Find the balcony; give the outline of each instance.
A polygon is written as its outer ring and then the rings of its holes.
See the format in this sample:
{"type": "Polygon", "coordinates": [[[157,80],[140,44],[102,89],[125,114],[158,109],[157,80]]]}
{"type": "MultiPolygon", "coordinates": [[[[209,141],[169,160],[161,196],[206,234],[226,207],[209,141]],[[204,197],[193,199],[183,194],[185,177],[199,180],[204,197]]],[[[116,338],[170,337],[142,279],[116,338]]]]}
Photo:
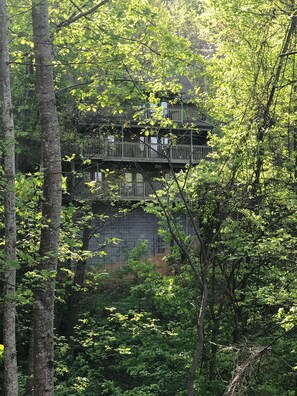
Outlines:
{"type": "Polygon", "coordinates": [[[168,162],[181,164],[185,164],[190,162],[197,163],[203,159],[212,151],[211,147],[194,145],[179,145],[151,144],[140,142],[103,142],[99,140],[92,140],[83,144],[82,149],[82,154],[85,158],[118,161],[155,162],[168,162]]]}
{"type": "Polygon", "coordinates": [[[171,107],[161,108],[161,113],[154,108],[150,108],[146,109],[144,115],[146,120],[147,119],[158,119],[157,115],[160,116],[165,119],[168,119],[176,123],[181,124],[187,121],[187,117],[185,113],[184,115],[184,111],[182,106],[174,106],[176,107],[171,107]]]}
{"type": "Polygon", "coordinates": [[[127,200],[131,201],[150,200],[154,200],[155,192],[164,188],[162,183],[154,181],[150,183],[146,181],[142,182],[131,182],[129,183],[121,182],[116,185],[111,186],[109,183],[103,182],[94,182],[88,183],[81,181],[74,187],[74,199],[81,199],[97,201],[108,200],[127,200]]]}

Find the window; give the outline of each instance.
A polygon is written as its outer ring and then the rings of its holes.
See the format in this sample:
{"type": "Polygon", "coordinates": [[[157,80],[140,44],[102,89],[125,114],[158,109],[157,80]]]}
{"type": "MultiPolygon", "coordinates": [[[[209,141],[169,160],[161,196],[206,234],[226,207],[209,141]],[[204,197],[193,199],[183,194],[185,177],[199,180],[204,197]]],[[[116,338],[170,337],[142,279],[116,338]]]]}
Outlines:
{"type": "Polygon", "coordinates": [[[127,197],[132,195],[133,185],[132,181],[133,181],[132,173],[130,172],[126,172],[124,176],[124,182],[123,191],[123,195],[127,197]]]}
{"type": "Polygon", "coordinates": [[[144,152],[145,148],[145,138],[144,136],[140,136],[140,151],[143,152],[144,152]]]}
{"type": "Polygon", "coordinates": [[[168,145],[169,144],[169,140],[168,137],[162,137],[161,140],[161,144],[164,145],[168,145]]]}
{"type": "Polygon", "coordinates": [[[132,173],[128,172],[126,172],[125,175],[125,183],[132,183],[132,173]]]}
{"type": "Polygon", "coordinates": [[[90,172],[83,172],[83,178],[85,182],[90,182],[91,180],[91,176],[90,172]]]}
{"type": "Polygon", "coordinates": [[[107,155],[110,156],[114,156],[115,154],[115,147],[116,149],[115,142],[115,137],[112,135],[108,135],[107,138],[107,155]]]}
{"type": "Polygon", "coordinates": [[[150,139],[150,145],[151,149],[150,150],[151,158],[157,158],[158,156],[158,137],[156,136],[151,136],[150,139]]]}
{"type": "Polygon", "coordinates": [[[136,182],[139,183],[143,183],[143,175],[140,173],[136,173],[136,182]]]}
{"type": "Polygon", "coordinates": [[[136,186],[135,190],[136,196],[140,196],[142,197],[144,193],[144,186],[143,175],[140,173],[136,173],[135,178],[136,186]]]}
{"type": "Polygon", "coordinates": [[[164,101],[161,102],[161,104],[163,112],[162,110],[162,116],[165,118],[169,117],[168,116],[168,103],[164,101]]]}
{"type": "Polygon", "coordinates": [[[100,171],[95,171],[94,176],[94,181],[100,183],[102,182],[102,172],[100,171]]]}

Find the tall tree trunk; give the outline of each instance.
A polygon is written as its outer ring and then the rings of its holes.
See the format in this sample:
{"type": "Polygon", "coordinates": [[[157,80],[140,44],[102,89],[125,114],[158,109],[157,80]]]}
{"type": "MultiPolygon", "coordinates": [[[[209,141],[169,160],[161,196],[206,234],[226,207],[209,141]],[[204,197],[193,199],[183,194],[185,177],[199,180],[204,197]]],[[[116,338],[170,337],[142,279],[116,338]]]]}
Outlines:
{"type": "Polygon", "coordinates": [[[201,301],[197,303],[196,310],[197,308],[196,329],[197,333],[196,337],[196,346],[190,368],[187,386],[187,396],[194,396],[195,392],[195,384],[196,372],[198,368],[202,361],[203,352],[204,344],[204,327],[205,317],[208,300],[208,289],[206,279],[206,274],[203,274],[202,287],[199,283],[197,286],[197,290],[201,289],[201,301]]]}
{"type": "Polygon", "coordinates": [[[2,106],[4,139],[4,169],[6,185],[5,190],[5,249],[6,259],[4,279],[5,287],[3,322],[4,362],[4,387],[6,396],[14,396],[18,395],[17,360],[16,353],[15,319],[16,315],[15,295],[16,273],[16,220],[15,197],[15,142],[13,117],[10,80],[7,21],[6,8],[6,0],[0,0],[0,55],[2,91],[2,106]]]}
{"type": "Polygon", "coordinates": [[[48,4],[46,0],[32,0],[32,14],[35,60],[36,64],[37,98],[41,125],[42,161],[44,176],[43,190],[42,217],[43,221],[40,240],[40,260],[38,264],[43,280],[34,290],[35,299],[33,309],[34,353],[34,396],[52,396],[54,392],[53,342],[54,330],[55,276],[57,269],[59,237],[60,233],[61,201],[61,161],[59,127],[54,89],[53,66],[53,55],[49,32],[48,13],[48,4]]]}

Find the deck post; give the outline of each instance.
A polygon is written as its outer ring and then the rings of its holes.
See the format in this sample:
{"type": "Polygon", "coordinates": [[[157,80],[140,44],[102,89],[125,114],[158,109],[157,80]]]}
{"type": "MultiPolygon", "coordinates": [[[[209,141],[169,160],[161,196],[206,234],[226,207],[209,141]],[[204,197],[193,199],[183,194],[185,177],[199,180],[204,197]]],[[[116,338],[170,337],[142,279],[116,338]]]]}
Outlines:
{"type": "Polygon", "coordinates": [[[190,135],[190,162],[193,163],[193,131],[191,128],[190,135]]]}
{"type": "Polygon", "coordinates": [[[170,133],[169,148],[169,157],[171,163],[172,160],[172,142],[173,144],[172,139],[172,128],[170,128],[170,133]]]}
{"type": "Polygon", "coordinates": [[[181,120],[180,120],[183,125],[184,119],[183,106],[183,102],[181,102],[181,120]]]}
{"type": "Polygon", "coordinates": [[[124,133],[123,124],[121,127],[121,143],[122,143],[121,147],[122,161],[124,158],[124,133]]]}

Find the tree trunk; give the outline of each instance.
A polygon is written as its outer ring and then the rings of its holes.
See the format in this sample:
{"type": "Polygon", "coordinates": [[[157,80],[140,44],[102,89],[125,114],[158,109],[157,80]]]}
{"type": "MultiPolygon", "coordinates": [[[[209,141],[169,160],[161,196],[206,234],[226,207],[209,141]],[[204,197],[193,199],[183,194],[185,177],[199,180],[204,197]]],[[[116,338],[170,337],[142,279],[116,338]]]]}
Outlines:
{"type": "Polygon", "coordinates": [[[15,295],[16,273],[16,219],[15,196],[15,142],[13,117],[10,81],[8,42],[8,34],[6,8],[6,0],[0,0],[0,55],[2,91],[2,105],[4,140],[4,169],[6,186],[5,189],[5,254],[6,260],[4,278],[4,301],[3,324],[4,360],[4,382],[5,396],[18,396],[17,360],[16,353],[15,319],[16,315],[15,295]]]}
{"type": "MultiPolygon", "coordinates": [[[[203,354],[204,342],[204,323],[206,311],[208,296],[208,289],[206,279],[206,275],[204,272],[202,281],[203,283],[201,289],[201,301],[197,303],[197,312],[199,307],[199,312],[198,312],[196,325],[197,333],[196,347],[189,371],[189,376],[187,386],[187,396],[194,396],[195,392],[195,382],[196,372],[198,367],[201,363],[203,354]]],[[[200,285],[197,285],[197,290],[200,290],[200,285]]]]}
{"type": "Polygon", "coordinates": [[[34,45],[36,68],[37,98],[41,127],[42,161],[44,177],[42,211],[42,225],[39,250],[40,258],[38,269],[43,279],[34,290],[33,322],[34,340],[34,396],[52,396],[54,392],[53,342],[54,330],[54,315],[55,279],[57,268],[61,210],[61,161],[59,127],[54,88],[52,47],[49,34],[48,11],[48,5],[46,0],[32,0],[32,14],[34,45]]]}
{"type": "Polygon", "coordinates": [[[27,377],[26,382],[26,386],[24,394],[24,396],[34,396],[34,336],[33,331],[30,336],[27,361],[26,375],[27,377]]]}
{"type": "Polygon", "coordinates": [[[297,25],[297,12],[293,6],[291,19],[284,39],[283,44],[280,55],[277,60],[276,69],[274,76],[272,76],[271,81],[273,81],[270,91],[268,93],[268,99],[263,109],[262,118],[259,124],[258,128],[257,137],[257,141],[259,148],[256,160],[255,175],[252,187],[252,195],[254,198],[259,187],[260,178],[264,161],[264,152],[263,143],[266,132],[268,130],[272,120],[271,117],[271,110],[275,97],[277,91],[277,87],[282,74],[283,66],[286,62],[285,61],[285,56],[281,56],[286,54],[288,50],[295,33],[297,25]]]}
{"type": "MultiPolygon", "coordinates": [[[[85,258],[77,261],[74,277],[73,284],[70,291],[67,304],[68,308],[68,314],[67,333],[68,337],[74,336],[74,328],[77,322],[78,316],[78,312],[79,304],[81,300],[83,293],[82,289],[85,285],[86,272],[86,268],[87,262],[85,258]],[[78,284],[79,289],[75,289],[78,284]]],[[[92,232],[91,225],[91,219],[85,226],[83,230],[82,241],[82,251],[86,251],[89,249],[89,245],[90,237],[92,232]]]]}

